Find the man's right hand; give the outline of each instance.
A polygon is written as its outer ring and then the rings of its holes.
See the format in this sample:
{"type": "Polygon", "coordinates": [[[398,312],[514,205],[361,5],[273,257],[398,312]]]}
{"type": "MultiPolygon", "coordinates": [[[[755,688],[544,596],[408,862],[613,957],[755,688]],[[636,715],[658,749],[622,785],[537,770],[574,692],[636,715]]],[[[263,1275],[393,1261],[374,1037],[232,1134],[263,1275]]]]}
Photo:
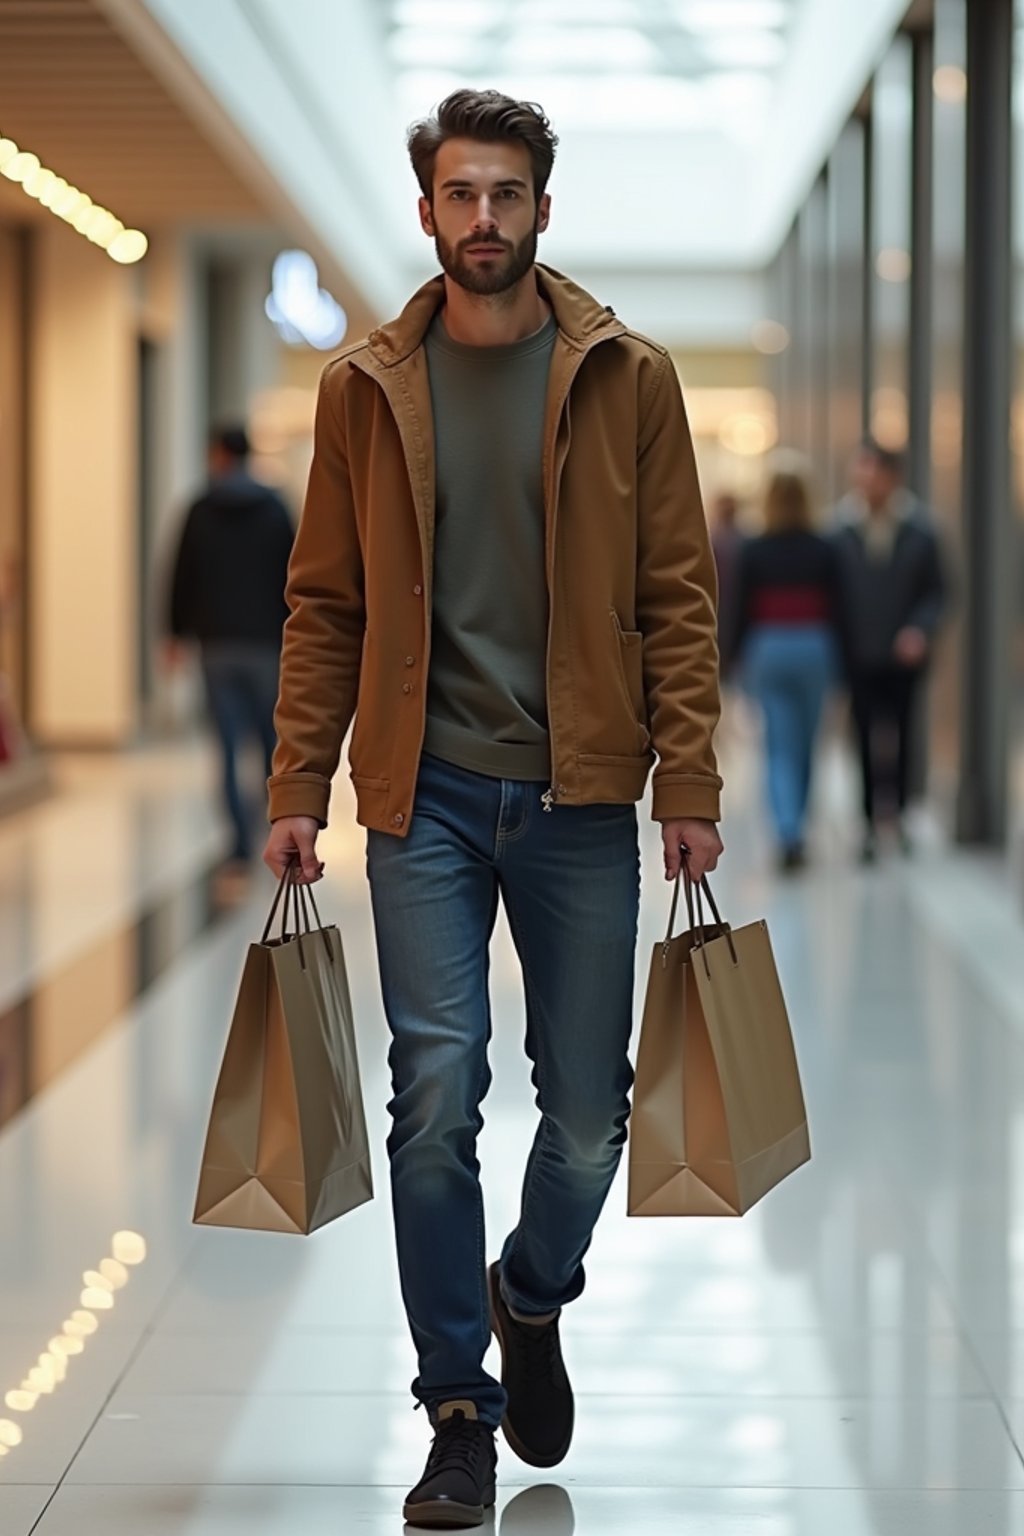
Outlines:
{"type": "Polygon", "coordinates": [[[264,862],[278,880],[282,879],[288,866],[298,861],[300,866],[295,876],[296,883],[311,884],[321,879],[326,866],[316,858],[316,842],[320,829],[319,822],[315,818],[304,816],[282,817],[274,822],[263,855],[264,862]]]}

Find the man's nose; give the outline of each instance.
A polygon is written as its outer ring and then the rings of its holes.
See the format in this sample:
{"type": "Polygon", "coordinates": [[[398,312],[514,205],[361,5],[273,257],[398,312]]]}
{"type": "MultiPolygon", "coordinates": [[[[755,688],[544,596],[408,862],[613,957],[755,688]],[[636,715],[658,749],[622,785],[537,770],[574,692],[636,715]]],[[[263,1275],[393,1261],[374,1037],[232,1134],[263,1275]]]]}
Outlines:
{"type": "Polygon", "coordinates": [[[485,197],[478,202],[474,221],[474,228],[478,230],[494,230],[497,226],[497,221],[490,200],[485,197]]]}

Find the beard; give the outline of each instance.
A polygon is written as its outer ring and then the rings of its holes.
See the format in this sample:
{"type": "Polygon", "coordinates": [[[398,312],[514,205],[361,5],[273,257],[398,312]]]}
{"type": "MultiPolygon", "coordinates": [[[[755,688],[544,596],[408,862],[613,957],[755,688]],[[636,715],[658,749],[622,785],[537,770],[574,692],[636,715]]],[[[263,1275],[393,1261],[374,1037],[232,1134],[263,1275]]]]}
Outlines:
{"type": "Polygon", "coordinates": [[[435,246],[439,262],[447,276],[465,291],[480,296],[495,296],[508,292],[521,282],[534,265],[538,242],[538,232],[535,226],[517,246],[491,235],[485,240],[478,236],[471,236],[454,246],[446,242],[438,233],[435,237],[435,246]],[[472,263],[464,254],[467,247],[484,243],[501,245],[505,252],[504,256],[491,258],[486,264],[472,263]]]}

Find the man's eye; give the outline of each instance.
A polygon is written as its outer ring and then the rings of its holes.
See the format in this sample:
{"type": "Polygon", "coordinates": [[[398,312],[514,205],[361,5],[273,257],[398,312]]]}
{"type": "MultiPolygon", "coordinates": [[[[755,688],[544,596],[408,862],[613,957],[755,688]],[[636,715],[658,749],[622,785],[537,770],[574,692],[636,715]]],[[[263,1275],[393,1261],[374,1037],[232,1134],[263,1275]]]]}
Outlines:
{"type": "Polygon", "coordinates": [[[503,189],[502,194],[503,197],[511,200],[519,197],[518,192],[514,189],[503,189]]]}

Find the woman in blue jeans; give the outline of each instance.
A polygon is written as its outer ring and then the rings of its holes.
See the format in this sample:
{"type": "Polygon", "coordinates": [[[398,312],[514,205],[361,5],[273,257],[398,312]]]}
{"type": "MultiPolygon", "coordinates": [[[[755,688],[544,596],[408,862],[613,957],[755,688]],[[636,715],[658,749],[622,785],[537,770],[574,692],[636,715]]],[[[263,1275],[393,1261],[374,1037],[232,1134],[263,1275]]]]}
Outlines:
{"type": "Polygon", "coordinates": [[[771,476],[764,503],[765,533],[745,545],[741,559],[734,649],[749,689],[762,708],[765,719],[768,795],[783,870],[798,870],[805,862],[805,829],[815,745],[826,696],[839,672],[839,608],[836,562],[832,545],[815,531],[808,477],[795,467],[777,468],[771,476]]]}

